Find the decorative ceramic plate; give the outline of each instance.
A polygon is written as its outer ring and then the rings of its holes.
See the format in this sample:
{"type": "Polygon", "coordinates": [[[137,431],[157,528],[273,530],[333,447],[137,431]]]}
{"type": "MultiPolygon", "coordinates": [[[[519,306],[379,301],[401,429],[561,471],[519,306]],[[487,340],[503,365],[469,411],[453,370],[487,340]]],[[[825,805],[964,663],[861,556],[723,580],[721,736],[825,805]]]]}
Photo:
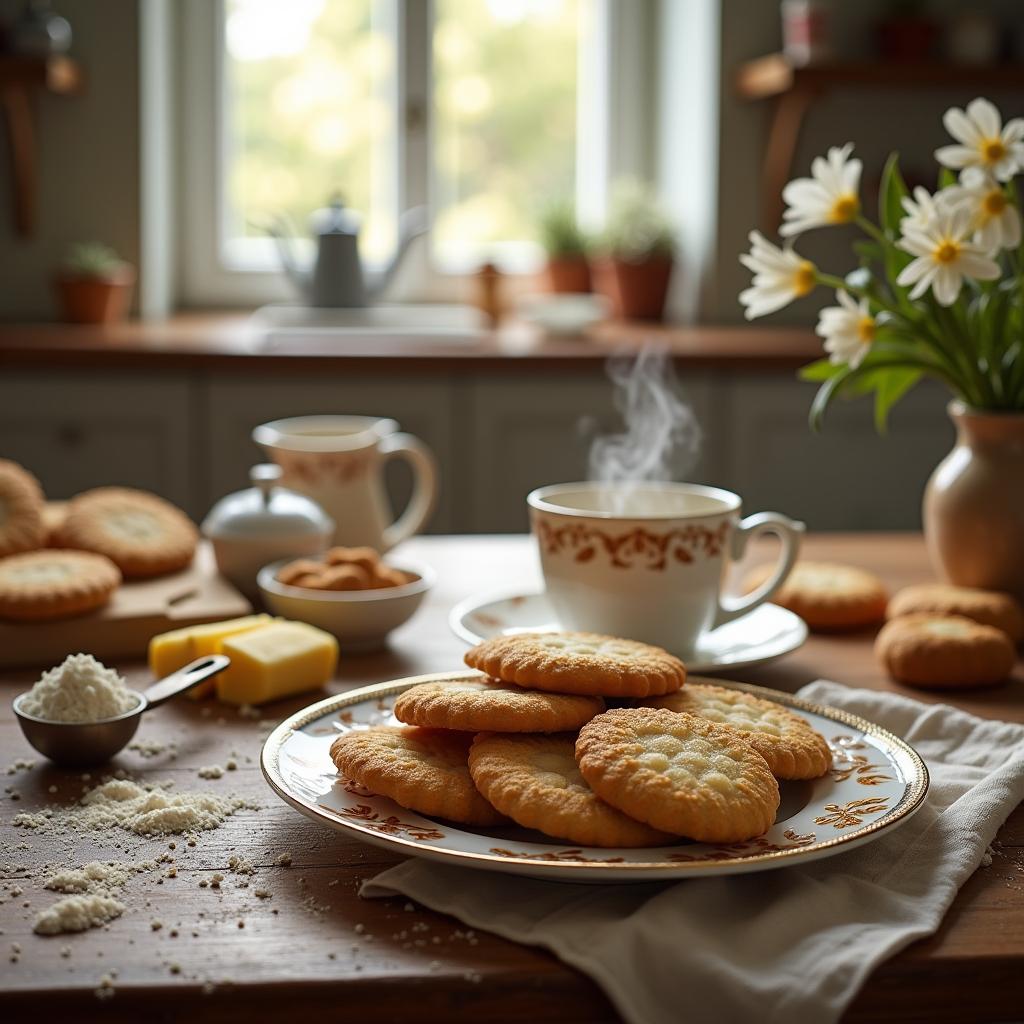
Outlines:
{"type": "MultiPolygon", "coordinates": [[[[798,648],[807,640],[808,630],[803,620],[793,613],[774,604],[766,603],[740,618],[706,634],[691,652],[676,652],[686,663],[688,671],[700,673],[723,671],[749,667],[777,658],[798,648]]],[[[561,628],[544,593],[506,593],[469,597],[455,606],[449,616],[449,626],[459,638],[470,644],[501,634],[556,631],[561,628]]]]}
{"type": "Polygon", "coordinates": [[[716,874],[743,873],[809,862],[873,840],[905,821],[920,807],[928,788],[928,771],[918,754],[902,740],[866,720],[776,691],[737,683],[724,684],[777,702],[797,712],[827,739],[833,751],[833,769],[819,780],[780,783],[782,800],[775,825],[764,835],[746,842],[723,845],[700,844],[684,840],[667,847],[636,849],[580,848],[517,826],[480,829],[426,818],[339,776],[328,754],[332,741],[339,733],[378,724],[399,724],[390,711],[396,696],[416,683],[452,677],[445,673],[409,678],[371,686],[320,701],[288,718],[272,732],[262,751],[262,769],[270,785],[287,803],[314,820],[400,854],[468,867],[563,881],[592,882],[637,882],[716,874]]]}

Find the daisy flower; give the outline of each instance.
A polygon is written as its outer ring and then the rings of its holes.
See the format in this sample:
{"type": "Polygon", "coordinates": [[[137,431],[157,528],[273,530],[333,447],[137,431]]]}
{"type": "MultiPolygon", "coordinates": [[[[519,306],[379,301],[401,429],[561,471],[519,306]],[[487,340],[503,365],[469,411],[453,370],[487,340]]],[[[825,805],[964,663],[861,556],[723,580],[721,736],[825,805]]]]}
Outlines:
{"type": "Polygon", "coordinates": [[[741,293],[739,299],[746,308],[745,315],[748,320],[774,312],[813,290],[816,284],[816,269],[814,264],[800,256],[788,246],[784,249],[772,244],[757,231],[752,231],[749,236],[751,243],[751,252],[740,256],[740,262],[754,273],[752,286],[741,293]]]}
{"type": "Polygon", "coordinates": [[[829,361],[834,365],[846,364],[853,369],[859,366],[875,338],[876,324],[869,311],[867,300],[861,300],[858,304],[846,291],[837,291],[836,296],[840,305],[827,307],[820,311],[816,333],[824,339],[824,350],[829,353],[829,361]]]}
{"type": "Polygon", "coordinates": [[[973,241],[987,252],[994,253],[1001,249],[1014,249],[1020,244],[1022,235],[1020,214],[999,182],[975,168],[970,168],[961,174],[961,183],[946,189],[952,203],[957,206],[962,206],[970,212],[972,229],[974,233],[973,241]]]}
{"type": "Polygon", "coordinates": [[[860,159],[849,159],[854,145],[848,144],[842,148],[834,147],[829,149],[827,159],[818,156],[812,163],[812,177],[795,179],[787,184],[783,191],[783,197],[788,206],[784,213],[784,223],[780,229],[782,236],[793,236],[811,228],[849,223],[857,217],[860,211],[858,192],[862,166],[860,159]]]}
{"type": "Polygon", "coordinates": [[[923,228],[914,229],[904,234],[899,243],[900,247],[916,257],[899,275],[896,283],[902,286],[914,285],[909,297],[916,299],[930,287],[937,301],[944,306],[952,306],[959,294],[965,277],[984,280],[994,280],[1000,276],[1000,269],[997,263],[985,255],[981,247],[968,241],[972,228],[970,212],[962,205],[950,210],[939,210],[935,219],[923,228]]]}
{"type": "Polygon", "coordinates": [[[944,189],[932,196],[923,186],[916,186],[913,191],[913,198],[906,196],[902,198],[902,206],[907,215],[900,220],[900,229],[902,235],[914,230],[924,230],[936,217],[940,209],[949,205],[950,201],[949,189],[944,189]]]}
{"type": "Polygon", "coordinates": [[[935,157],[942,164],[953,169],[979,167],[1000,181],[1007,181],[1024,166],[1024,119],[1015,118],[1003,126],[1000,112],[989,100],[979,98],[972,101],[964,111],[956,107],[948,109],[943,118],[944,126],[959,144],[942,147],[935,151],[935,157]]]}

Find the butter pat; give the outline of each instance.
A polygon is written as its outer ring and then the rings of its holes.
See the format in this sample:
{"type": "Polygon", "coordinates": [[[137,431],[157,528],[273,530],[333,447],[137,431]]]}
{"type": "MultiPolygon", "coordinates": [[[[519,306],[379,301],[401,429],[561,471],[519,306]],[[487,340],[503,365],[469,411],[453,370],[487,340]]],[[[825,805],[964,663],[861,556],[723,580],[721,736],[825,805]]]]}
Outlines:
{"type": "Polygon", "coordinates": [[[337,665],[338,643],[331,634],[302,622],[278,621],[252,631],[229,637],[223,641],[221,652],[231,659],[231,666],[215,678],[217,697],[226,703],[256,705],[322,686],[332,679],[337,665]]]}

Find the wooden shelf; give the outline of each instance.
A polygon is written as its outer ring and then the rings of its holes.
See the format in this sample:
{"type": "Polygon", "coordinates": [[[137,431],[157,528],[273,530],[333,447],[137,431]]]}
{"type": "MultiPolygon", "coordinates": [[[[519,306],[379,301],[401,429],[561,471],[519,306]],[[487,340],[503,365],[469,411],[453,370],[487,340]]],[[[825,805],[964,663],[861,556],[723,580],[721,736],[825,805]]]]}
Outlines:
{"type": "Polygon", "coordinates": [[[782,54],[772,54],[743,64],[736,74],[736,90],[742,98],[750,100],[774,99],[776,104],[765,154],[762,178],[763,198],[762,202],[763,226],[773,232],[782,220],[783,204],[781,192],[792,173],[792,165],[805,117],[813,102],[822,95],[835,89],[875,90],[972,88],[981,93],[991,91],[1024,90],[1024,65],[959,66],[938,62],[896,62],[852,61],[796,66],[782,54]]]}
{"type": "Polygon", "coordinates": [[[57,95],[69,95],[82,91],[83,75],[78,63],[68,56],[32,57],[8,55],[0,57],[0,96],[10,145],[13,191],[13,216],[17,233],[23,237],[30,237],[35,227],[38,158],[32,104],[32,94],[42,91],[57,95]]]}

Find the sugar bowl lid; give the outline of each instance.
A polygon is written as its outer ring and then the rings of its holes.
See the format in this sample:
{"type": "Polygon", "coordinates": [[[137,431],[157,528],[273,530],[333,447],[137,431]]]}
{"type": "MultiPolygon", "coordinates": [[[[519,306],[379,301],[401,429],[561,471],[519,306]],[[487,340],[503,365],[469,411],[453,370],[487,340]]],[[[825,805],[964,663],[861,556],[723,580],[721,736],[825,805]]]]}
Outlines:
{"type": "Polygon", "coordinates": [[[306,496],[280,485],[281,467],[274,464],[260,464],[250,469],[251,488],[230,494],[219,500],[208,513],[202,525],[202,534],[213,539],[256,539],[318,536],[327,539],[334,533],[335,523],[321,506],[306,496]]]}

